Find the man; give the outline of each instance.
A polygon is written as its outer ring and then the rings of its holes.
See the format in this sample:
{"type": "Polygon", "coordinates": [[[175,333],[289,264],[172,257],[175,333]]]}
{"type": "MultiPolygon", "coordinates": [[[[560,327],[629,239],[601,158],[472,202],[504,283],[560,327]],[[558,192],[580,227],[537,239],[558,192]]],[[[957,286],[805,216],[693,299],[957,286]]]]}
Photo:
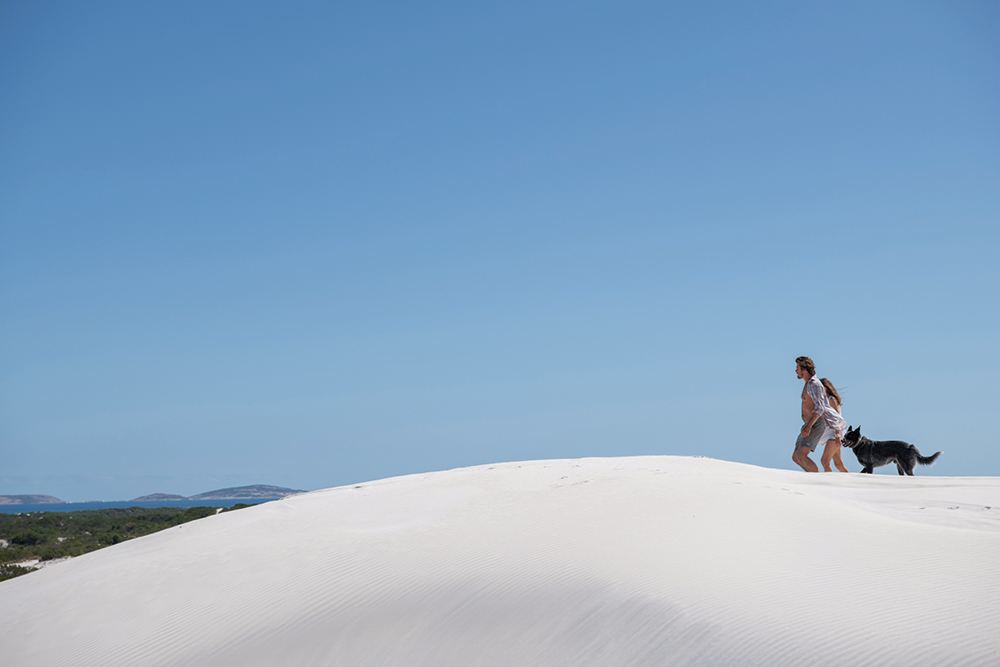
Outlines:
{"type": "Polygon", "coordinates": [[[821,440],[828,426],[836,430],[843,420],[834,408],[830,406],[825,389],[815,375],[815,364],[809,357],[801,356],[796,359],[796,377],[806,381],[801,395],[802,405],[801,411],[804,424],[796,441],[792,460],[807,472],[819,472],[818,467],[809,457],[821,440]]]}

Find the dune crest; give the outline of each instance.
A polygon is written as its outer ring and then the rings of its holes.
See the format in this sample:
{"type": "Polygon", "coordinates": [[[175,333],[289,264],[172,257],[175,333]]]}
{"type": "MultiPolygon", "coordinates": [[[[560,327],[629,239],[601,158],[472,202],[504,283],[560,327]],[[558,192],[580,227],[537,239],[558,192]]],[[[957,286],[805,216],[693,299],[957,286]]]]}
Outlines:
{"type": "Polygon", "coordinates": [[[830,474],[812,475],[700,458],[665,456],[507,463],[389,479],[314,492],[211,517],[95,552],[0,585],[0,640],[6,664],[19,666],[338,665],[769,665],[997,665],[1000,653],[1000,478],[897,477],[830,474]]]}

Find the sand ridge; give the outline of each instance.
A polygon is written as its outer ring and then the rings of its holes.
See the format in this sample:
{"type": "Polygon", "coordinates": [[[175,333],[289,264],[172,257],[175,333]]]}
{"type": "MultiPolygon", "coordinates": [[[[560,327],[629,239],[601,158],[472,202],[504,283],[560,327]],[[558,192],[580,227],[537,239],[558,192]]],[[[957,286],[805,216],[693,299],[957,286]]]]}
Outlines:
{"type": "Polygon", "coordinates": [[[507,463],[401,477],[319,491],[208,518],[105,549],[0,585],[0,642],[9,665],[662,665],[996,665],[1000,650],[1000,479],[806,474],[693,457],[662,456],[507,463]]]}

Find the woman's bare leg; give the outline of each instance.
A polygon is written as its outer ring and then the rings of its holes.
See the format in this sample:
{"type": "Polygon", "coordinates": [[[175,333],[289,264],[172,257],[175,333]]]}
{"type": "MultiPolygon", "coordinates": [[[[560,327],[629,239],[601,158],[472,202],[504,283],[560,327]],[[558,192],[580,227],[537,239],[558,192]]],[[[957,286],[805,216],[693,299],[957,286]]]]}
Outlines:
{"type": "Polygon", "coordinates": [[[826,442],[824,451],[821,458],[822,465],[825,472],[833,472],[830,464],[835,455],[839,453],[840,446],[838,441],[835,439],[831,439],[826,442]]]}
{"type": "Polygon", "coordinates": [[[836,444],[836,450],[833,459],[834,464],[840,472],[849,472],[842,460],[842,443],[839,437],[834,441],[836,444]]]}

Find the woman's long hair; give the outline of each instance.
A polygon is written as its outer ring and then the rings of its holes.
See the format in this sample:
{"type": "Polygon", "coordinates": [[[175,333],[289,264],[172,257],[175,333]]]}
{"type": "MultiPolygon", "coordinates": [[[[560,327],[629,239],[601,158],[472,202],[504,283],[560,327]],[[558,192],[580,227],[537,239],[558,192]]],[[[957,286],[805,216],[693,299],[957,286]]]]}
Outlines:
{"type": "Polygon", "coordinates": [[[836,399],[838,405],[843,405],[843,402],[839,394],[834,386],[831,381],[827,378],[822,378],[820,381],[824,388],[828,397],[836,399]]]}

